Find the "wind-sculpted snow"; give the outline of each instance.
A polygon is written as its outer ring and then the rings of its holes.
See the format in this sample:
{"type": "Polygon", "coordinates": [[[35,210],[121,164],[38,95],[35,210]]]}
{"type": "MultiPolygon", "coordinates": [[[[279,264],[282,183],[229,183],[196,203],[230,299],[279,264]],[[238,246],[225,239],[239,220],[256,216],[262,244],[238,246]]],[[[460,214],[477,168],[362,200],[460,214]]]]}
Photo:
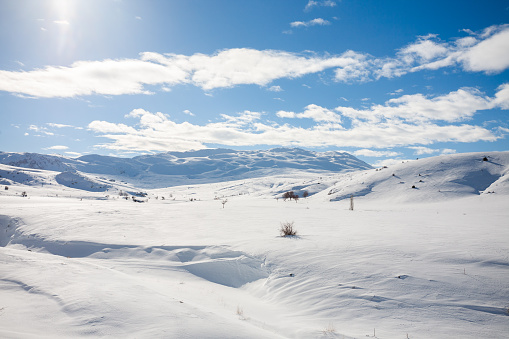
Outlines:
{"type": "Polygon", "coordinates": [[[35,236],[25,236],[21,234],[15,235],[20,221],[0,215],[0,246],[13,245],[22,245],[32,251],[44,252],[68,258],[83,258],[87,257],[106,260],[119,259],[141,259],[149,261],[158,261],[173,269],[183,269],[196,276],[214,283],[237,288],[254,281],[268,277],[268,273],[264,267],[264,263],[259,259],[250,256],[243,252],[230,250],[222,246],[153,246],[147,247],[125,244],[107,244],[82,241],[54,241],[35,236]]]}

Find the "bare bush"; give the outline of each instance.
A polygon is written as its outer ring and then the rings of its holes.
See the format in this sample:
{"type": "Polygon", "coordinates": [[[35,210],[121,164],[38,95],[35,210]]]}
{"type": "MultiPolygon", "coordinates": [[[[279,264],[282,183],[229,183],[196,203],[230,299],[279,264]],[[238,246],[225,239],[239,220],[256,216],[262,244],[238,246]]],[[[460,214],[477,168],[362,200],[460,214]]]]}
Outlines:
{"type": "Polygon", "coordinates": [[[288,191],[284,193],[282,197],[283,197],[284,201],[288,200],[287,199],[291,200],[293,199],[298,202],[299,196],[292,191],[288,191]]]}
{"type": "Polygon", "coordinates": [[[289,236],[293,236],[297,235],[297,232],[294,228],[294,223],[293,221],[291,222],[287,222],[281,223],[280,230],[280,235],[283,237],[289,236]]]}

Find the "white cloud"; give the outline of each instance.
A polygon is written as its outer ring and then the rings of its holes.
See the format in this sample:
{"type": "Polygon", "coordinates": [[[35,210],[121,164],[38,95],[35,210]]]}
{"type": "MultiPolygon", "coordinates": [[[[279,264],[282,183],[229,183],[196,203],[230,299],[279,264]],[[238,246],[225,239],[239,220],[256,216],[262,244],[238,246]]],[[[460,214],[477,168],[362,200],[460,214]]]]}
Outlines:
{"type": "Polygon", "coordinates": [[[320,26],[330,25],[331,23],[327,20],[320,18],[316,18],[309,21],[299,21],[291,22],[290,25],[292,27],[301,27],[320,26]]]}
{"type": "MultiPolygon", "coordinates": [[[[483,95],[479,90],[471,88],[463,88],[448,94],[431,98],[422,94],[406,95],[388,100],[384,105],[372,105],[369,109],[359,110],[348,107],[339,106],[335,109],[343,115],[353,119],[365,119],[374,122],[382,121],[388,119],[402,119],[412,122],[423,122],[437,120],[452,122],[462,121],[470,118],[479,110],[491,109],[497,105],[497,99],[490,98],[483,95]]],[[[497,93],[505,93],[505,87],[497,93]]]]}
{"type": "Polygon", "coordinates": [[[485,33],[491,36],[471,47],[460,56],[458,58],[460,62],[462,62],[465,69],[471,71],[483,71],[489,73],[501,72],[509,67],[509,56],[507,52],[509,49],[509,25],[505,25],[500,28],[500,31],[492,27],[496,32],[495,34],[491,35],[491,31],[485,33]]]}
{"type": "Polygon", "coordinates": [[[191,111],[186,109],[186,110],[183,111],[184,114],[192,116],[195,116],[195,114],[191,112],[191,111]]]}
{"type": "Polygon", "coordinates": [[[495,105],[500,107],[503,109],[509,109],[509,83],[505,83],[498,87],[498,91],[495,96],[494,103],[495,105]]]}
{"type": "Polygon", "coordinates": [[[479,42],[478,41],[475,37],[470,36],[468,37],[460,38],[455,41],[455,43],[458,47],[462,48],[469,47],[474,45],[479,42]]]}
{"type": "Polygon", "coordinates": [[[428,36],[419,40],[415,43],[408,46],[401,50],[400,53],[402,58],[405,62],[410,63],[416,60],[426,62],[433,59],[446,55],[448,51],[446,44],[440,43],[435,42],[429,39],[434,37],[432,36],[428,36]]]}
{"type": "Polygon", "coordinates": [[[390,95],[397,95],[403,92],[405,90],[401,89],[398,89],[393,92],[387,93],[390,95]]]}
{"type": "Polygon", "coordinates": [[[82,153],[76,152],[75,152],[68,151],[64,153],[72,157],[78,157],[82,156],[82,153]]]}
{"type": "Polygon", "coordinates": [[[136,130],[133,128],[123,124],[117,124],[104,121],[96,121],[98,120],[91,122],[88,126],[88,128],[100,133],[125,133],[136,134],[136,130]]]}
{"type": "Polygon", "coordinates": [[[314,7],[320,7],[318,6],[327,7],[333,7],[337,6],[336,1],[328,0],[320,0],[322,1],[314,0],[309,0],[306,6],[305,7],[305,11],[309,11],[310,10],[314,7]]]}
{"type": "Polygon", "coordinates": [[[69,148],[66,146],[60,145],[56,145],[54,146],[53,146],[46,148],[43,149],[47,150],[65,150],[69,148]]]}
{"type": "Polygon", "coordinates": [[[369,149],[361,149],[353,152],[353,155],[357,156],[376,157],[392,157],[401,155],[401,153],[393,151],[376,151],[369,149]]]}
{"type": "Polygon", "coordinates": [[[308,128],[296,127],[285,124],[280,125],[272,121],[263,120],[264,113],[245,111],[234,116],[223,114],[221,121],[198,125],[187,122],[177,123],[171,120],[167,114],[153,113],[138,108],[125,116],[140,120],[136,127],[111,123],[104,121],[94,121],[89,124],[89,129],[112,141],[97,146],[120,151],[162,151],[199,149],[206,148],[208,144],[231,146],[277,145],[303,147],[318,147],[331,146],[336,147],[381,148],[415,145],[428,145],[437,142],[460,142],[495,141],[498,137],[485,128],[469,125],[439,125],[428,122],[415,124],[397,120],[373,123],[368,120],[358,120],[348,130],[331,120],[328,114],[333,112],[317,105],[309,105],[303,113],[281,111],[276,114],[280,117],[287,118],[307,117],[314,120],[315,124],[308,128]]]}
{"type": "Polygon", "coordinates": [[[374,167],[381,167],[385,166],[389,167],[394,165],[410,161],[412,161],[413,160],[405,159],[384,159],[371,164],[374,167]]]}
{"type": "Polygon", "coordinates": [[[74,126],[70,125],[54,123],[47,123],[48,126],[58,128],[75,128],[74,126]]]}
{"type": "Polygon", "coordinates": [[[25,94],[36,97],[70,97],[95,94],[112,95],[150,93],[144,89],[143,85],[166,83],[176,84],[186,81],[187,74],[176,66],[167,66],[142,60],[128,60],[81,61],[74,63],[69,67],[49,67],[28,72],[18,72],[0,71],[0,90],[25,94]]]}
{"type": "Polygon", "coordinates": [[[152,94],[143,87],[147,85],[156,85],[173,86],[178,84],[191,83],[207,91],[217,88],[231,87],[244,84],[253,84],[264,86],[277,79],[286,78],[295,78],[310,74],[317,73],[330,68],[344,68],[357,63],[356,55],[348,53],[343,56],[319,56],[312,54],[305,55],[281,51],[269,50],[260,51],[252,49],[239,48],[220,51],[214,55],[195,54],[191,56],[177,55],[165,55],[154,53],[142,53],[140,59],[131,59],[75,62],[69,67],[56,67],[52,66],[27,72],[0,71],[0,90],[37,97],[71,97],[96,94],[107,95],[138,94],[152,94]]]}
{"type": "Polygon", "coordinates": [[[282,111],[280,111],[276,113],[277,116],[281,118],[294,118],[296,117],[296,113],[294,112],[282,111]]]}
{"type": "MultiPolygon", "coordinates": [[[[192,55],[162,54],[151,52],[140,53],[140,59],[123,59],[95,61],[78,61],[68,66],[48,66],[30,71],[10,71],[0,70],[0,91],[6,91],[22,97],[71,97],[93,95],[154,94],[146,87],[157,85],[161,91],[169,91],[174,86],[181,84],[191,84],[202,88],[207,96],[210,90],[249,84],[265,86],[278,79],[293,79],[330,70],[334,73],[334,79],[339,82],[363,82],[376,80],[382,77],[392,78],[402,76],[409,72],[417,72],[423,70],[436,70],[446,67],[461,67],[464,71],[493,73],[503,71],[509,67],[509,25],[490,26],[478,35],[452,40],[448,42],[440,41],[436,35],[421,36],[414,42],[398,50],[394,57],[375,57],[365,53],[346,51],[340,55],[318,54],[310,52],[301,54],[277,50],[260,50],[245,48],[225,49],[209,55],[197,53],[192,55]]],[[[328,24],[326,20],[318,18],[307,22],[293,22],[296,27],[302,26],[328,24]]],[[[277,89],[277,85],[268,88],[277,89]]]]}
{"type": "Polygon", "coordinates": [[[495,25],[487,28],[481,33],[477,34],[469,30],[464,30],[472,36],[456,39],[449,43],[438,40],[436,35],[430,35],[418,38],[418,40],[402,49],[397,53],[396,58],[377,59],[372,62],[378,65],[378,69],[374,69],[375,78],[384,77],[398,77],[410,72],[415,72],[427,69],[434,70],[446,67],[460,66],[466,71],[474,72],[497,73],[509,68],[509,57],[506,52],[509,48],[509,25],[495,25]]]}
{"type": "Polygon", "coordinates": [[[56,20],[52,22],[59,25],[70,25],[69,21],[65,20],[56,20]]]}
{"type": "Polygon", "coordinates": [[[369,70],[373,67],[371,59],[369,61],[368,55],[357,53],[353,51],[348,51],[341,55],[345,58],[349,58],[350,62],[342,66],[335,69],[335,80],[341,82],[358,81],[362,82],[370,80],[371,70],[369,70]]]}
{"type": "Polygon", "coordinates": [[[268,51],[261,51],[249,49],[232,49],[219,52],[218,54],[211,56],[197,54],[190,57],[187,64],[195,70],[191,77],[193,83],[201,87],[206,90],[243,84],[255,84],[264,86],[276,79],[285,78],[294,78],[313,73],[319,72],[330,67],[339,66],[350,63],[349,59],[340,57],[334,58],[307,57],[287,52],[267,50],[268,51]]]}
{"type": "Polygon", "coordinates": [[[339,115],[332,111],[323,107],[313,104],[309,104],[311,105],[306,106],[304,111],[300,113],[281,111],[277,112],[276,115],[281,118],[308,118],[313,120],[316,122],[322,122],[341,123],[341,118],[339,115]]]}
{"type": "Polygon", "coordinates": [[[323,107],[316,105],[313,104],[306,106],[303,112],[296,115],[299,118],[308,118],[312,119],[317,122],[330,122],[341,123],[341,117],[337,114],[330,110],[323,107]]]}
{"type": "Polygon", "coordinates": [[[427,155],[437,153],[441,150],[436,149],[432,149],[427,147],[420,146],[416,146],[414,147],[408,147],[409,149],[413,149],[415,155],[427,155]]]}
{"type": "Polygon", "coordinates": [[[34,135],[37,136],[41,136],[45,135],[46,136],[54,136],[54,133],[47,130],[47,128],[34,125],[30,125],[28,128],[30,130],[41,134],[34,135]]]}
{"type": "Polygon", "coordinates": [[[279,86],[272,86],[267,89],[267,90],[275,92],[280,92],[284,90],[279,86]]]}
{"type": "Polygon", "coordinates": [[[441,153],[442,154],[455,154],[456,152],[456,150],[452,149],[450,149],[446,148],[442,150],[441,153]]]}

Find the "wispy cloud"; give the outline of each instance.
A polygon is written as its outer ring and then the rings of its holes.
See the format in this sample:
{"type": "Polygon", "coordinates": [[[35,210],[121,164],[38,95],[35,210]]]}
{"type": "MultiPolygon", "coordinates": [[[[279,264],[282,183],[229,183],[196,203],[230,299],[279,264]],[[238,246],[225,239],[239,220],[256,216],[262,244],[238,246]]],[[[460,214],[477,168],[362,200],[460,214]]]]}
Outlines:
{"type": "Polygon", "coordinates": [[[405,90],[401,89],[398,89],[393,92],[387,94],[393,95],[397,95],[403,92],[405,90]]]}
{"type": "MultiPolygon", "coordinates": [[[[0,71],[0,90],[26,97],[71,97],[93,95],[153,94],[153,86],[159,86],[160,91],[167,91],[180,84],[191,84],[208,91],[218,88],[225,88],[249,84],[265,86],[278,79],[292,79],[329,70],[333,70],[335,82],[356,82],[375,81],[383,77],[390,78],[403,76],[408,73],[424,70],[436,70],[446,67],[459,67],[468,72],[484,72],[489,74],[503,71],[509,67],[509,25],[491,26],[475,35],[446,42],[440,41],[436,35],[421,36],[414,42],[398,50],[395,57],[374,57],[366,53],[347,51],[339,55],[308,53],[297,53],[275,50],[260,50],[245,48],[226,49],[210,55],[203,54],[183,55],[146,52],[141,54],[139,59],[123,59],[96,61],[78,61],[67,67],[48,66],[44,68],[30,71],[0,71]]],[[[308,25],[309,22],[294,25],[308,25]]]]}
{"type": "Polygon", "coordinates": [[[30,125],[28,128],[28,130],[39,134],[34,135],[36,136],[53,136],[56,135],[52,132],[48,131],[46,127],[39,126],[35,125],[30,125]]]}
{"type": "Polygon", "coordinates": [[[357,156],[376,157],[392,157],[401,155],[401,153],[400,152],[390,151],[377,151],[369,149],[361,149],[353,152],[353,155],[357,156]]]}
{"type": "Polygon", "coordinates": [[[471,36],[453,40],[449,42],[441,41],[437,35],[430,34],[426,36],[418,37],[417,41],[399,50],[395,58],[390,58],[374,60],[379,66],[376,72],[376,78],[401,76],[409,72],[415,72],[423,70],[435,70],[446,67],[458,66],[468,72],[484,72],[488,74],[500,72],[509,67],[509,57],[506,52],[509,48],[509,25],[497,25],[488,27],[479,33],[470,32],[471,36]]]}
{"type": "Polygon", "coordinates": [[[442,149],[441,154],[455,154],[457,151],[453,149],[444,148],[446,149],[442,149]]]}
{"type": "Polygon", "coordinates": [[[71,157],[78,157],[82,156],[82,153],[76,152],[67,151],[66,153],[65,151],[65,154],[71,157]]]}
{"type": "Polygon", "coordinates": [[[295,28],[300,27],[320,26],[330,25],[331,23],[327,20],[320,18],[316,18],[309,21],[298,21],[292,22],[291,21],[290,26],[295,28]]]}
{"type": "Polygon", "coordinates": [[[409,149],[413,149],[415,155],[428,155],[440,152],[440,150],[438,149],[432,149],[427,147],[419,146],[416,146],[412,147],[408,147],[409,149]]]}
{"type": "Polygon", "coordinates": [[[306,106],[304,111],[300,113],[281,111],[277,112],[276,115],[281,118],[297,118],[301,119],[304,118],[308,118],[313,120],[317,122],[332,122],[337,124],[341,123],[341,116],[332,111],[326,108],[313,104],[310,105],[306,106]]]}
{"type": "Polygon", "coordinates": [[[309,0],[304,9],[306,11],[308,11],[315,7],[333,7],[337,6],[336,1],[328,0],[309,0]]]}
{"type": "Polygon", "coordinates": [[[245,84],[254,84],[265,86],[274,80],[282,78],[296,78],[308,74],[316,73],[332,67],[344,67],[357,62],[352,56],[328,56],[304,55],[280,51],[268,50],[262,51],[251,49],[228,49],[212,55],[196,54],[191,56],[151,53],[142,53],[140,60],[132,59],[76,62],[69,67],[56,67],[52,66],[28,72],[20,72],[0,71],[0,90],[23,94],[35,97],[70,97],[97,94],[106,95],[139,94],[149,94],[153,93],[144,88],[145,85],[156,85],[173,86],[179,84],[191,83],[205,90],[229,87],[245,84]]]}
{"type": "Polygon", "coordinates": [[[284,90],[279,86],[272,86],[266,89],[273,92],[280,92],[284,90]]]}
{"type": "Polygon", "coordinates": [[[54,146],[50,146],[52,147],[43,148],[46,150],[65,150],[69,148],[69,147],[62,145],[56,145],[54,146]]]}
{"type": "Polygon", "coordinates": [[[477,111],[482,110],[491,109],[496,107],[507,108],[509,97],[505,91],[509,92],[509,84],[504,84],[496,94],[496,96],[491,98],[484,95],[478,89],[470,88],[464,88],[444,95],[433,97],[425,96],[421,94],[410,95],[406,95],[388,100],[384,105],[376,104],[367,109],[361,110],[345,106],[339,106],[335,109],[343,115],[355,120],[359,119],[371,121],[373,123],[390,120],[401,119],[412,122],[424,122],[438,120],[449,122],[456,122],[470,119],[477,111]]]}
{"type": "Polygon", "coordinates": [[[66,20],[56,20],[52,22],[59,25],[66,25],[64,26],[70,25],[70,22],[66,20]]]}
{"type": "Polygon", "coordinates": [[[75,128],[75,126],[63,124],[55,123],[47,123],[48,126],[58,128],[75,128]]]}

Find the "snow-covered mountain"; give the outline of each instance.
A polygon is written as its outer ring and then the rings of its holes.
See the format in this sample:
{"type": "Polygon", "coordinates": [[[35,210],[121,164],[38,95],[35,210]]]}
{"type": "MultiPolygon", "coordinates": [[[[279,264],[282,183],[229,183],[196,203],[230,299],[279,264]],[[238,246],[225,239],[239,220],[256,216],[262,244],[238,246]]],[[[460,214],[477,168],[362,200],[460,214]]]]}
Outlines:
{"type": "Polygon", "coordinates": [[[18,167],[56,171],[62,172],[67,171],[72,171],[73,167],[68,163],[74,163],[73,159],[65,158],[60,156],[39,154],[37,153],[16,153],[0,152],[0,163],[3,164],[18,167]]]}
{"type": "Polygon", "coordinates": [[[78,159],[69,159],[61,157],[30,154],[23,155],[2,153],[0,159],[10,164],[30,165],[31,169],[6,165],[0,165],[0,184],[20,184],[31,186],[50,183],[90,192],[123,191],[133,194],[141,190],[156,189],[164,191],[168,187],[215,183],[215,195],[224,197],[248,194],[274,198],[281,197],[284,192],[292,191],[301,197],[305,195],[324,201],[339,201],[353,196],[390,201],[434,201],[480,194],[509,194],[509,152],[493,152],[446,155],[404,162],[388,167],[374,169],[365,163],[346,153],[334,152],[317,153],[296,149],[277,149],[266,151],[249,151],[243,152],[221,149],[190,152],[172,152],[129,159],[94,155],[84,156],[78,159]],[[45,166],[55,170],[51,172],[39,169],[45,166]]]}
{"type": "Polygon", "coordinates": [[[201,182],[222,181],[245,178],[261,177],[270,174],[281,174],[288,170],[340,172],[372,168],[370,165],[345,152],[315,152],[294,148],[277,148],[272,150],[258,151],[238,151],[226,149],[213,149],[185,152],[170,152],[152,155],[139,156],[132,158],[124,158],[96,155],[88,155],[73,159],[63,157],[30,153],[0,153],[0,163],[12,166],[66,172],[79,171],[83,173],[104,175],[117,180],[124,180],[135,183],[140,186],[157,187],[162,187],[191,182],[201,182]]]}
{"type": "Polygon", "coordinates": [[[374,169],[342,172],[301,173],[290,177],[286,175],[274,175],[253,179],[232,181],[217,184],[216,192],[218,196],[234,196],[248,194],[266,197],[282,197],[283,193],[291,191],[303,198],[304,194],[313,199],[324,201],[340,201],[348,198],[352,195],[356,198],[363,197],[368,199],[390,202],[403,201],[410,202],[441,201],[475,195],[488,194],[509,194],[509,152],[486,152],[445,155],[423,159],[408,161],[393,165],[374,169]]]}

